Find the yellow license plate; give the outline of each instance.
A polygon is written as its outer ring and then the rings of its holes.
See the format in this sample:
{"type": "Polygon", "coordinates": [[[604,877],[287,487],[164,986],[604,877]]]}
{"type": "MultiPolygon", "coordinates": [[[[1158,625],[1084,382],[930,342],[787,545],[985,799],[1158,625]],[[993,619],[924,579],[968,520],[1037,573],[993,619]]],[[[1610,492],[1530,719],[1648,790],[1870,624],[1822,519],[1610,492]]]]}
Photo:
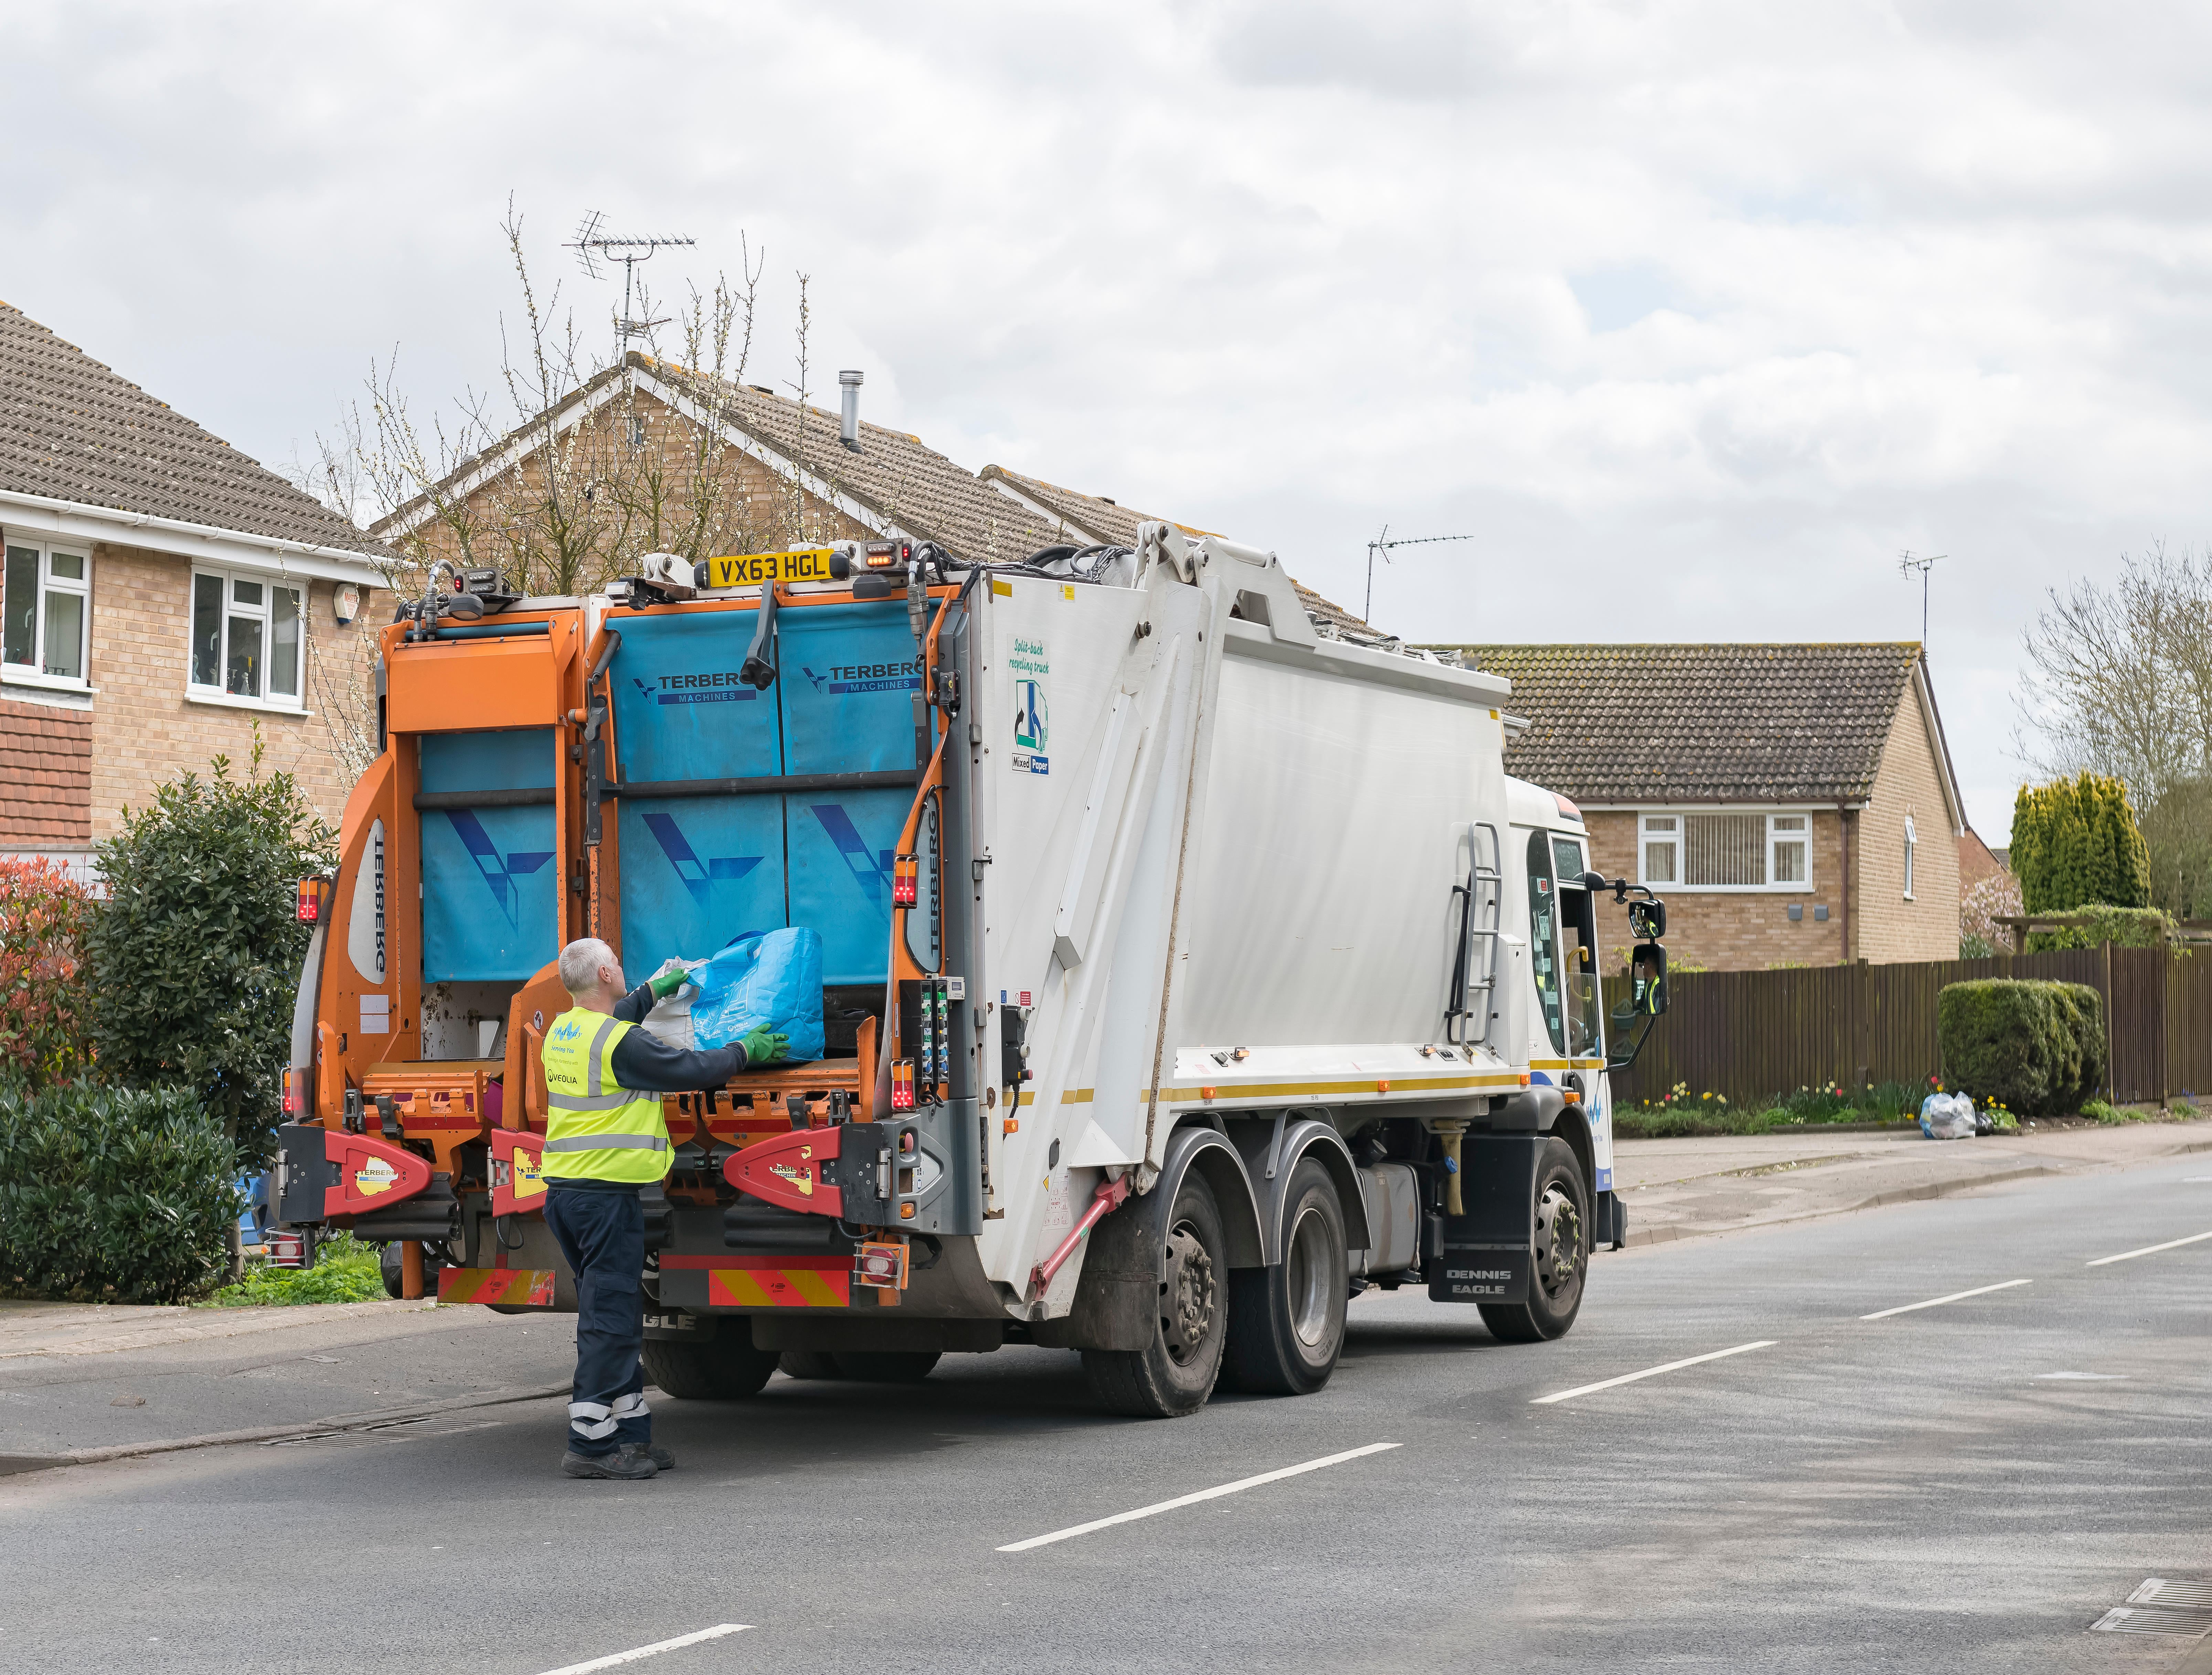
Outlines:
{"type": "Polygon", "coordinates": [[[763,554],[712,557],[708,561],[708,585],[715,589],[757,585],[772,580],[788,583],[831,580],[831,549],[822,548],[763,554]]]}

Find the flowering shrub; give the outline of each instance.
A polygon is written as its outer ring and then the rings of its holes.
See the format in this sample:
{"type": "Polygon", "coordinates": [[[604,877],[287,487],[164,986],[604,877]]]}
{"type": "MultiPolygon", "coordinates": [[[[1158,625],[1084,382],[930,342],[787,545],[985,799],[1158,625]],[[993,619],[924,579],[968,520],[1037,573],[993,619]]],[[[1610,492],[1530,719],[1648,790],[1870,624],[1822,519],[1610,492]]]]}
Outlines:
{"type": "Polygon", "coordinates": [[[89,892],[60,868],[44,859],[0,861],[0,1072],[38,1084],[70,1079],[88,1064],[92,1031],[90,986],[84,969],[83,939],[94,907],[89,892]]]}
{"type": "Polygon", "coordinates": [[[2014,873],[2002,871],[1982,878],[1962,894],[1960,907],[1960,957],[1984,958],[2002,951],[2013,951],[2015,944],[2011,928],[1996,923],[2000,916],[2021,916],[2024,912],[2020,881],[2014,873]]]}

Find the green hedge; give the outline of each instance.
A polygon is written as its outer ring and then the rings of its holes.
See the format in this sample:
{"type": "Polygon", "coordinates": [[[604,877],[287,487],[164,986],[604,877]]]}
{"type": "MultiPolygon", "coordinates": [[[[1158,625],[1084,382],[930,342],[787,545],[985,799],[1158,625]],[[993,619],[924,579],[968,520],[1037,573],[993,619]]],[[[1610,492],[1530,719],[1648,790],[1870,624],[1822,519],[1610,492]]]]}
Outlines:
{"type": "Polygon", "coordinates": [[[2033,932],[2028,936],[2024,951],[2032,953],[2056,950],[2097,948],[2108,942],[2118,946],[2137,948],[2164,947],[2179,939],[2179,925],[2174,919],[2156,907],[2127,907],[2089,903],[2069,911],[2091,920],[2087,925],[2033,932]]]}
{"type": "Polygon", "coordinates": [[[20,1087],[0,1088],[0,1287],[39,1296],[91,1301],[176,1302],[204,1292],[226,1276],[228,1230],[243,1208],[233,1175],[234,1150],[221,1125],[188,1089],[173,1087],[125,1091],[76,1082],[25,1093],[20,1087]]]}
{"type": "Polygon", "coordinates": [[[2087,986],[2039,980],[1980,980],[1948,985],[1939,994],[1939,1040],[1946,1083],[1980,1101],[1998,1101],[2018,1116],[2071,1113],[2103,1086],[2106,1061],[2106,1034],[2100,995],[2087,986]]]}

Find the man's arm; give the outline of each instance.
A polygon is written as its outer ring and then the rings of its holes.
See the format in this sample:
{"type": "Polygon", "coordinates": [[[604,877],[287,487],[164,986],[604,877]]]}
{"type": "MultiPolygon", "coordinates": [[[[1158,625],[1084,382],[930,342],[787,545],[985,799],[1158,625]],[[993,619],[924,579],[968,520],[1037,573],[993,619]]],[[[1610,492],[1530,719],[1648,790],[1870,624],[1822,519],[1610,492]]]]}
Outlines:
{"type": "MultiPolygon", "coordinates": [[[[718,1089],[748,1065],[748,1055],[741,1043],[710,1050],[686,1050],[668,1045],[639,1027],[628,1031],[614,1050],[611,1062],[617,1080],[623,1089],[641,1092],[690,1092],[718,1089]]],[[[627,997],[621,1005],[627,1006],[634,997],[627,997]]],[[[615,1016],[623,1017],[619,1006],[615,1016]]]]}
{"type": "Polygon", "coordinates": [[[618,1020],[635,1025],[641,1024],[656,1002],[650,982],[638,986],[615,1004],[611,1015],[618,1020]]]}

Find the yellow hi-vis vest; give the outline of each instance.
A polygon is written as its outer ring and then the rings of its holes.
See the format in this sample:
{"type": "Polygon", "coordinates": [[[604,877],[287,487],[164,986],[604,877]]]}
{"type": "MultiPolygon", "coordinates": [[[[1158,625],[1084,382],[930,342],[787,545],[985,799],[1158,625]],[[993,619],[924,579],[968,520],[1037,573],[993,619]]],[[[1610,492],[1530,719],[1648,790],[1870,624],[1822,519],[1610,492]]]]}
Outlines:
{"type": "Polygon", "coordinates": [[[550,1109],[542,1173],[550,1180],[582,1178],[644,1184],[661,1180],[671,1165],[671,1149],[659,1093],[633,1093],[619,1087],[612,1066],[613,1051],[634,1025],[587,1009],[576,1008],[558,1016],[544,1035],[542,1054],[550,1109]]]}

